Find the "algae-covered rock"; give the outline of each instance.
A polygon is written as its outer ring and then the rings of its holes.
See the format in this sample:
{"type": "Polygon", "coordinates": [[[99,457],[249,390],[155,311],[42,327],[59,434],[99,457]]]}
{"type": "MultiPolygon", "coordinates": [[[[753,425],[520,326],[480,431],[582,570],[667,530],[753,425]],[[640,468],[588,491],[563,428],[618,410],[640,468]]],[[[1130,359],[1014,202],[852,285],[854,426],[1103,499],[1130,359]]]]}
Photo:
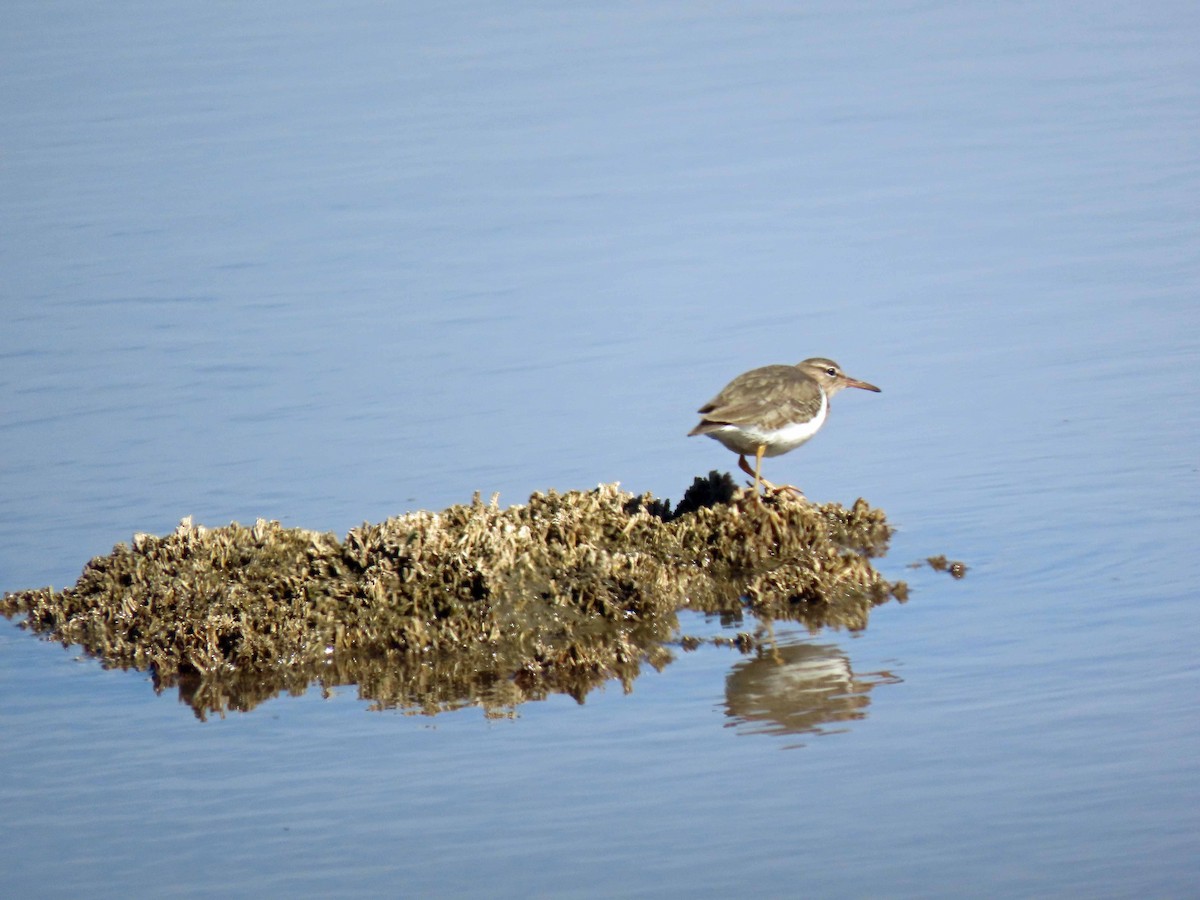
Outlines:
{"type": "Polygon", "coordinates": [[[884,552],[890,532],[882,513],[860,500],[853,506],[815,505],[787,494],[758,498],[715,473],[696,482],[677,507],[606,484],[590,491],[534,493],[528,503],[504,508],[479,500],[437,512],[415,512],[351,530],[344,539],[269,522],[207,529],[186,520],[168,537],[141,536],[88,563],[76,585],[60,592],[44,589],[5,594],[0,610],[65,643],[78,643],[110,665],[152,670],[159,687],[176,686],[199,713],[248,708],[282,690],[303,691],[311,678],[328,685],[352,683],[379,705],[429,712],[475,703],[496,711],[558,691],[578,698],[614,677],[628,688],[644,663],[660,668],[672,658],[665,644],[677,635],[676,611],[692,609],[737,619],[747,610],[763,620],[789,619],[817,627],[864,628],[870,608],[903,590],[883,578],[868,559],[884,552]]]}

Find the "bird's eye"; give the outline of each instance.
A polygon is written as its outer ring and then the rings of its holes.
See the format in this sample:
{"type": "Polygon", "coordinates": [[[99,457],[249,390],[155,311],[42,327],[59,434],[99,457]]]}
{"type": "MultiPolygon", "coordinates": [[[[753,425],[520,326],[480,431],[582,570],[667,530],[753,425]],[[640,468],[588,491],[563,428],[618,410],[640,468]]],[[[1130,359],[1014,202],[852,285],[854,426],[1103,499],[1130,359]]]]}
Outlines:
{"type": "Polygon", "coordinates": [[[837,373],[836,368],[832,367],[827,367],[824,373],[831,377],[836,377],[837,373]]]}

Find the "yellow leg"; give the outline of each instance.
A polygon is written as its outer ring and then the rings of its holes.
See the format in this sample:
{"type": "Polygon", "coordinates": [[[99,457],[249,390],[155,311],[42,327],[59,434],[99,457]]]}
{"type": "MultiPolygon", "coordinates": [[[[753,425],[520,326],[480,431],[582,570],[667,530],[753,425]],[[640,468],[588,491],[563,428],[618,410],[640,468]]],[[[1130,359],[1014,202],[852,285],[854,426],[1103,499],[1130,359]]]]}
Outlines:
{"type": "Polygon", "coordinates": [[[765,447],[759,446],[756,451],[756,462],[755,467],[751,468],[745,456],[740,454],[738,464],[742,471],[754,477],[754,489],[757,497],[761,485],[764,492],[778,493],[789,491],[801,497],[805,496],[802,491],[794,485],[776,485],[761,477],[761,463],[765,453],[765,447]]]}
{"type": "Polygon", "coordinates": [[[751,470],[745,455],[739,455],[739,466],[745,473],[754,477],[754,492],[758,496],[760,484],[767,490],[776,490],[775,486],[761,477],[761,464],[765,451],[765,446],[759,446],[756,450],[756,462],[755,467],[751,470]]]}

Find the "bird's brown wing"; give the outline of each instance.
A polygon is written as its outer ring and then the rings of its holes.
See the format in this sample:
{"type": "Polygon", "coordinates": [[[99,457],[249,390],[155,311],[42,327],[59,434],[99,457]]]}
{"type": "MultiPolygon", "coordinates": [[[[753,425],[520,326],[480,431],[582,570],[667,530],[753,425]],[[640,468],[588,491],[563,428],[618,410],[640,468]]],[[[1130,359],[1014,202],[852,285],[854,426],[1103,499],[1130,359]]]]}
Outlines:
{"type": "Polygon", "coordinates": [[[699,409],[702,419],[689,435],[707,433],[727,424],[738,425],[756,425],[769,428],[781,426],[790,420],[812,418],[820,408],[821,392],[817,383],[794,366],[774,365],[752,370],[736,377],[715,397],[699,409]]]}

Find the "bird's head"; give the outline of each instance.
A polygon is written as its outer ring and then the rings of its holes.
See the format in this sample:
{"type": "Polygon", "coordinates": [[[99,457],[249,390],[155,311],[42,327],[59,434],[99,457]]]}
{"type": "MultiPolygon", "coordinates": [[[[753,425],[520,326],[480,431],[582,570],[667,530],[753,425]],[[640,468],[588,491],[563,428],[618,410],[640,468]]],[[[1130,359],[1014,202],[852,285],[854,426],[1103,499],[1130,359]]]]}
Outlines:
{"type": "Polygon", "coordinates": [[[832,360],[820,357],[807,359],[798,364],[798,368],[818,382],[824,390],[827,396],[831,396],[844,388],[851,387],[877,392],[882,390],[869,383],[852,378],[846,375],[838,364],[832,360]]]}

